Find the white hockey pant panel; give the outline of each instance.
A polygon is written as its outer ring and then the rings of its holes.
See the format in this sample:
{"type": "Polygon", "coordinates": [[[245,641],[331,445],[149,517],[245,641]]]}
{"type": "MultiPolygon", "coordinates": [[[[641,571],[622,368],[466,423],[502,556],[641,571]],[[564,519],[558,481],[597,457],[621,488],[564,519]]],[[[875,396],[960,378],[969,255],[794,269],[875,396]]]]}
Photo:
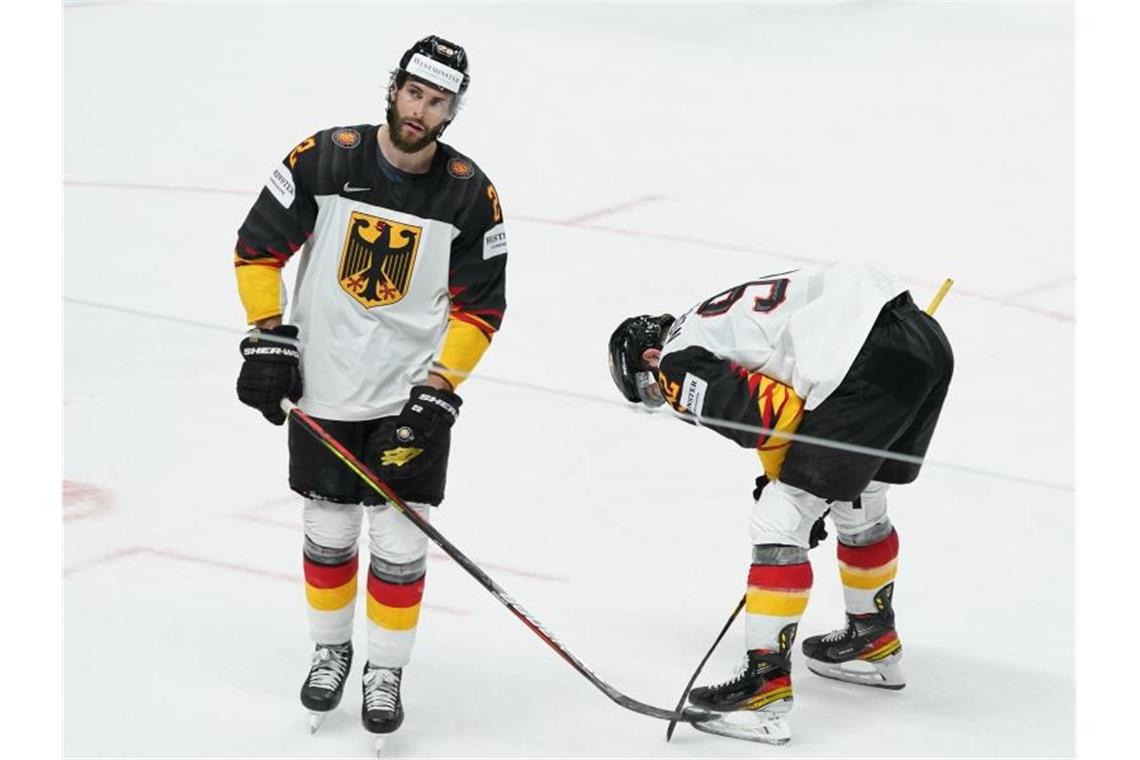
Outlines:
{"type": "Polygon", "coordinates": [[[887,518],[886,484],[872,482],[860,497],[860,508],[856,509],[852,502],[827,501],[798,488],[774,480],[763,490],[752,511],[750,525],[750,537],[753,545],[778,544],[808,548],[812,525],[828,510],[841,541],[849,545],[860,545],[863,539],[879,533],[885,524],[889,534],[889,522],[887,518]]]}

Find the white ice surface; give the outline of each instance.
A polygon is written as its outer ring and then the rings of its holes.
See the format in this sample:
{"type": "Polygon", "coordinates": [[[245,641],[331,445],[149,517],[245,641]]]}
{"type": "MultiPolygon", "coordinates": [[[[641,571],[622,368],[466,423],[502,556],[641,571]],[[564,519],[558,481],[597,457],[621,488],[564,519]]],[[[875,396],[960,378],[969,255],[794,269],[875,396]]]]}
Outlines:
{"type": "MultiPolygon", "coordinates": [[[[371,747],[359,724],[359,663],[341,707],[312,738],[297,696],[310,652],[300,571],[299,502],[287,489],[284,435],[235,400],[242,318],[230,262],[235,232],[270,169],[297,141],[321,127],[380,120],[386,73],[409,42],[432,32],[465,44],[472,60],[471,96],[446,138],[488,170],[504,201],[511,253],[505,326],[463,394],[445,505],[433,521],[602,677],[637,699],[669,707],[742,591],[749,555],[746,529],[755,459],[712,433],[608,404],[504,384],[504,379],[613,401],[604,344],[617,320],[632,313],[677,310],[740,280],[817,259],[871,260],[902,274],[923,304],[946,275],[958,281],[938,315],[956,348],[957,372],[929,458],[1051,483],[1073,483],[1072,8],[1066,3],[847,2],[759,5],[172,4],[96,3],[65,8],[65,754],[78,757],[363,757],[371,747]]],[[[777,750],[681,729],[666,745],[663,723],[619,709],[557,657],[449,559],[433,549],[415,659],[405,675],[406,724],[390,746],[392,756],[521,757],[1063,757],[1074,753],[1073,493],[931,465],[915,485],[893,491],[893,517],[903,544],[896,598],[909,686],[897,694],[838,684],[796,669],[792,743],[777,750]]],[[[817,580],[800,635],[832,629],[843,617],[833,538],[812,556],[817,580]]],[[[739,622],[706,671],[718,679],[737,661],[743,643],[739,622]]]]}

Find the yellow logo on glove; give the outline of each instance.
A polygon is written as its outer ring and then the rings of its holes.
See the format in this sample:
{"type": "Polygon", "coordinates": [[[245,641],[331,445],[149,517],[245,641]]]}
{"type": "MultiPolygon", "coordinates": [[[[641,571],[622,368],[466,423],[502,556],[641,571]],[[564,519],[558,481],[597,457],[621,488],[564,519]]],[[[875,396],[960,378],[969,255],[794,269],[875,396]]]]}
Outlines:
{"type": "Polygon", "coordinates": [[[382,466],[394,465],[398,467],[401,467],[411,460],[422,453],[424,449],[411,447],[397,447],[397,448],[386,450],[382,452],[380,462],[382,466]]]}

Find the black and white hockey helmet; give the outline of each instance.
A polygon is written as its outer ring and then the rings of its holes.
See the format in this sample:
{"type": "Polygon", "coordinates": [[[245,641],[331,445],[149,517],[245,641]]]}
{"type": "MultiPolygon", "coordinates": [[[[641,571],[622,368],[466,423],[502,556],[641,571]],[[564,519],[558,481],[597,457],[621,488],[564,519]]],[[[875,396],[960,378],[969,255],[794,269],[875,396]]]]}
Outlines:
{"type": "Polygon", "coordinates": [[[404,53],[400,60],[396,74],[405,74],[456,95],[456,100],[465,93],[470,81],[467,56],[463,47],[434,35],[430,35],[418,41],[404,53]]]}
{"type": "Polygon", "coordinates": [[[640,402],[652,406],[659,406],[664,400],[654,371],[645,365],[641,355],[648,348],[660,348],[663,344],[665,334],[675,320],[671,314],[663,314],[658,316],[642,315],[626,319],[616,328],[609,341],[609,366],[612,379],[626,400],[636,403],[640,402]]]}

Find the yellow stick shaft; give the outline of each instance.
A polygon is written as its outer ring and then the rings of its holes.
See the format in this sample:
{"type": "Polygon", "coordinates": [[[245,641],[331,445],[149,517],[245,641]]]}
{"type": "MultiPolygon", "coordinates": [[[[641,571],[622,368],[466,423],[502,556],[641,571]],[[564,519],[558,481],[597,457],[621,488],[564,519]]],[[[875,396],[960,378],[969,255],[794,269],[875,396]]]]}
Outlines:
{"type": "Polygon", "coordinates": [[[954,283],[953,279],[947,278],[941,286],[930,303],[925,310],[927,314],[933,316],[947,293],[954,283]]]}

